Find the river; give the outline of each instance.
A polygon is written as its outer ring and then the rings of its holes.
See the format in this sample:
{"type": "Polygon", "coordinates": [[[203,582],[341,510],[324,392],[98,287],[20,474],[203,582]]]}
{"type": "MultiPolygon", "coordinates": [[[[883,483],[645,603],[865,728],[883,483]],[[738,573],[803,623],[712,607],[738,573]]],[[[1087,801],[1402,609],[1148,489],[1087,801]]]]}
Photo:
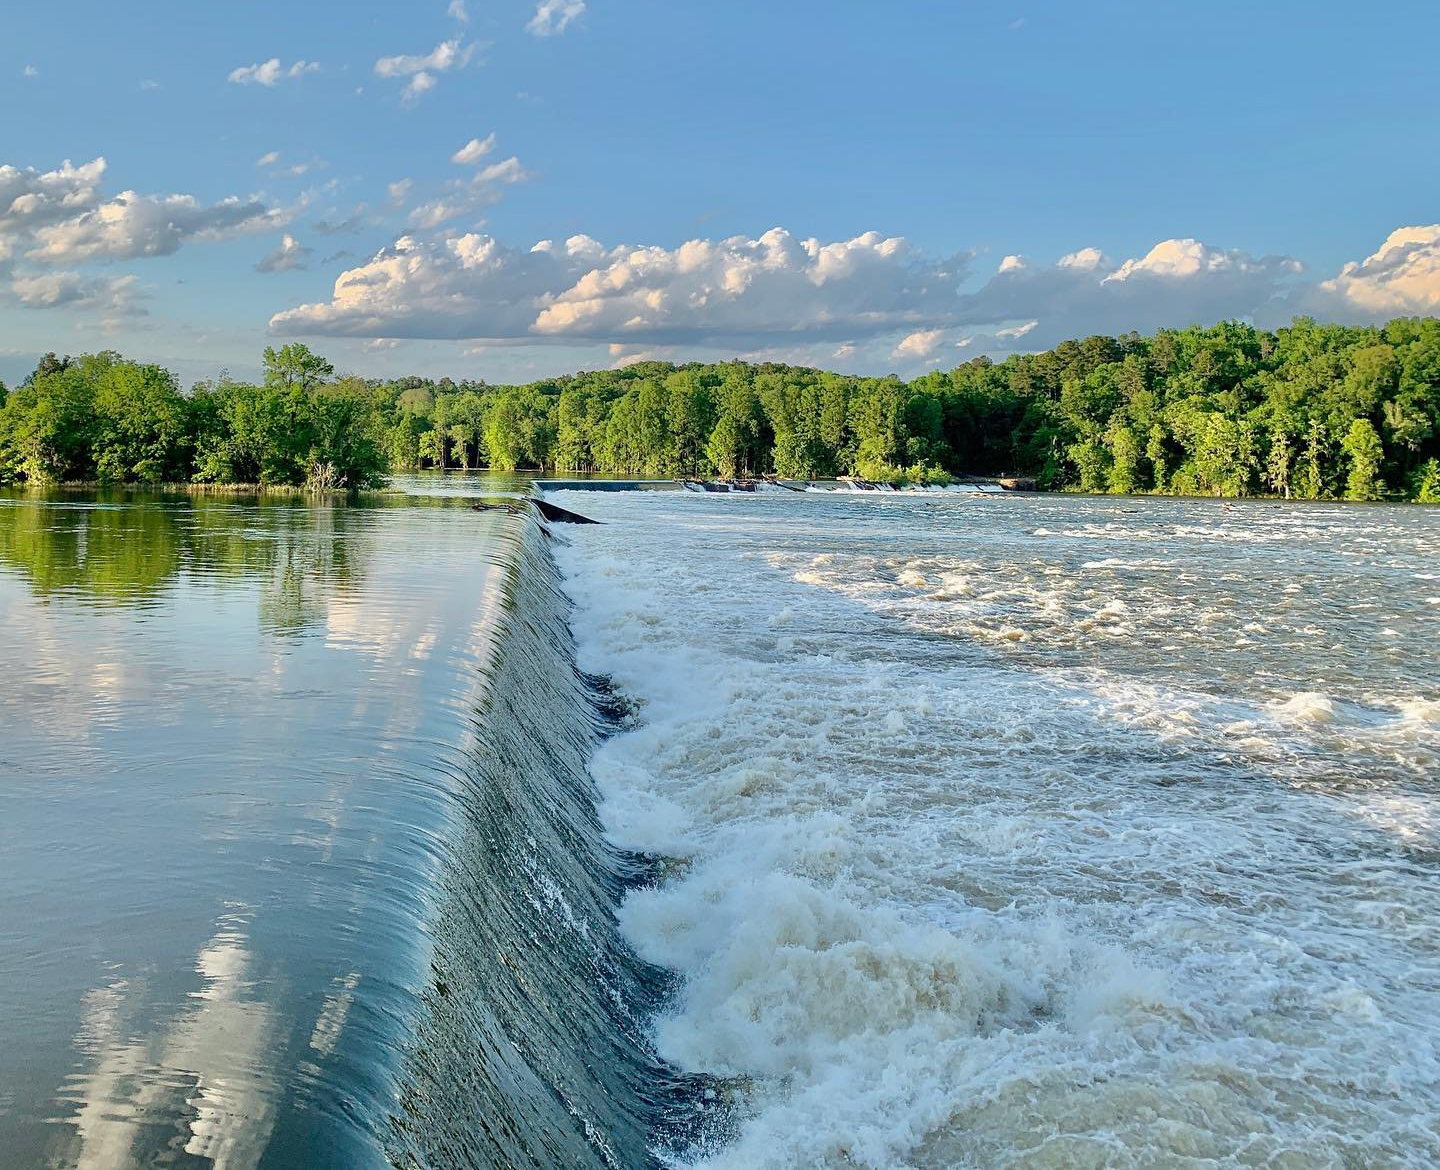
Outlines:
{"type": "Polygon", "coordinates": [[[561,492],[553,500],[606,523],[547,531],[526,512],[471,510],[472,498],[520,485],[480,476],[401,480],[405,494],[335,505],[127,493],[0,496],[0,890],[0,1143],[6,1167],[695,1166],[1420,1166],[1440,1163],[1440,880],[1440,511],[1418,508],[1156,500],[561,492]]]}

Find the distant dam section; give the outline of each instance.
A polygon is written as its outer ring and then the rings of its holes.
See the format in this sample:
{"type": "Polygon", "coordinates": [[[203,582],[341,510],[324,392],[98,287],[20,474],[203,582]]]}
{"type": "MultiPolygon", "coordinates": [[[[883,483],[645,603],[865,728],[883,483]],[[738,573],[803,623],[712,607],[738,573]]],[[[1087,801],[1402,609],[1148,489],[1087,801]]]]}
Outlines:
{"type": "Polygon", "coordinates": [[[849,494],[860,492],[908,492],[918,494],[991,494],[1003,491],[1033,492],[1039,490],[1036,481],[1028,477],[983,477],[969,476],[945,485],[909,485],[898,487],[888,484],[873,483],[854,477],[844,477],[834,480],[796,480],[771,478],[711,479],[692,478],[670,479],[538,478],[532,481],[536,493],[568,491],[625,492],[647,490],[669,491],[684,490],[717,492],[833,492],[849,494]]]}

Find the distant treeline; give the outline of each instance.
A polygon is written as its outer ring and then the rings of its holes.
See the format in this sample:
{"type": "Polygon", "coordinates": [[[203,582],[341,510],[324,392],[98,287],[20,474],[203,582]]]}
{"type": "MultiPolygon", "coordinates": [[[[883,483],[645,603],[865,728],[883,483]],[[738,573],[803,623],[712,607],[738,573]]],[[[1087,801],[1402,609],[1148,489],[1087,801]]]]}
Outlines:
{"type": "Polygon", "coordinates": [[[1097,336],[995,363],[984,357],[915,379],[861,378],[768,363],[670,364],[653,362],[512,386],[413,378],[385,381],[335,376],[331,365],[299,343],[265,351],[263,383],[203,382],[184,394],[169,371],[107,353],[62,360],[50,354],[18,388],[0,395],[0,481],[209,482],[352,488],[378,485],[389,471],[419,468],[535,468],[647,476],[776,474],[805,479],[853,473],[879,481],[942,481],[955,474],[1033,475],[1044,488],[1126,493],[1372,499],[1393,496],[1440,503],[1440,319],[1397,319],[1382,328],[1323,326],[1303,318],[1273,333],[1237,323],[1115,338],[1097,336]]]}

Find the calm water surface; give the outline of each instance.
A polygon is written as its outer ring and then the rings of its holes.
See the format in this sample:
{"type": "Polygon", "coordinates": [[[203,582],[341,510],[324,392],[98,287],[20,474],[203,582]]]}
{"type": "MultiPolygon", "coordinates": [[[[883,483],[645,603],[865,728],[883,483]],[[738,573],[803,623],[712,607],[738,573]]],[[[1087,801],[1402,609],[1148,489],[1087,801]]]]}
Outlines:
{"type": "MultiPolygon", "coordinates": [[[[480,927],[455,923],[457,903],[502,922],[504,898],[464,886],[498,856],[473,834],[482,814],[496,833],[536,846],[537,826],[504,826],[487,803],[507,776],[532,764],[521,728],[490,734],[514,697],[496,655],[500,629],[522,604],[513,575],[528,538],[521,518],[470,510],[466,496],[514,485],[459,476],[406,483],[432,496],[343,505],[128,496],[0,496],[0,880],[5,905],[0,920],[0,1162],[7,1166],[362,1166],[394,1159],[438,1165],[572,1161],[544,1131],[592,1123],[598,1135],[577,1162],[620,1140],[558,1073],[529,1072],[553,1057],[518,1056],[494,1001],[460,1019],[439,1000],[454,986],[500,1001],[504,988],[473,989],[476,968],[508,974],[480,927]],[[554,1098],[565,1124],[504,1104],[505,1081],[554,1098]],[[501,1070],[486,1085],[475,1064],[484,1058],[501,1070]],[[473,1134],[449,1135],[436,1110],[473,1134]]],[[[562,955],[544,899],[578,896],[533,857],[505,862],[497,887],[527,863],[535,878],[514,896],[532,934],[562,955]]],[[[545,677],[545,663],[523,660],[531,678],[545,677]]]]}

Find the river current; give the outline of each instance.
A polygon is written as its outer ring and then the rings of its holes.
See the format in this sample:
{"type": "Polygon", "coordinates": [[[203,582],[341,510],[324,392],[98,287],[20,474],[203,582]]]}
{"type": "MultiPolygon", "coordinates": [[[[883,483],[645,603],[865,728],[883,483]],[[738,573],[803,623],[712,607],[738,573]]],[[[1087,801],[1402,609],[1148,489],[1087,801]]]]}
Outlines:
{"type": "Polygon", "coordinates": [[[605,523],[547,527],[525,508],[472,511],[472,498],[521,485],[458,475],[401,480],[406,493],[350,505],[121,494],[0,495],[0,1165],[22,1167],[791,1167],[1428,1166],[1440,1163],[1440,683],[1440,511],[1417,508],[1085,498],[565,492],[546,497],[605,523]]]}
{"type": "Polygon", "coordinates": [[[1034,497],[572,495],[558,499],[609,523],[580,531],[559,555],[574,597],[582,668],[607,674],[637,703],[634,731],[607,741],[593,763],[607,832],[625,848],[675,858],[668,880],[628,895],[620,922],[639,955],[685,979],[655,1028],[661,1057],[724,1082],[734,1111],[726,1138],[683,1159],[709,1167],[890,1166],[1433,1166],[1440,1163],[1440,682],[1440,512],[1413,508],[1034,497]]]}

